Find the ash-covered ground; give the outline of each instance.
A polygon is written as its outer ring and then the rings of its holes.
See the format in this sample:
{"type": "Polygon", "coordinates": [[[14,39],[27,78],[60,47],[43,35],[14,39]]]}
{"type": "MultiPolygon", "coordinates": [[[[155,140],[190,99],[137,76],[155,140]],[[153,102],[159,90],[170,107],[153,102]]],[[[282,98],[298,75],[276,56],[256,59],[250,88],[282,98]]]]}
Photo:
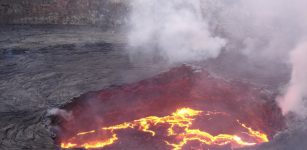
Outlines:
{"type": "MultiPolygon", "coordinates": [[[[59,148],[54,141],[55,136],[51,129],[50,120],[47,116],[47,112],[52,108],[58,107],[70,102],[71,99],[89,91],[97,91],[113,85],[121,85],[127,83],[132,83],[155,75],[168,69],[158,64],[130,62],[128,54],[125,52],[124,33],[103,30],[95,27],[65,26],[0,26],[0,94],[0,150],[14,150],[27,149],[32,150],[50,149],[50,150],[59,148]]],[[[215,75],[228,80],[238,80],[242,82],[248,82],[272,91],[277,92],[289,79],[290,71],[289,67],[278,64],[253,63],[238,54],[229,54],[226,52],[216,59],[211,59],[204,62],[198,63],[198,65],[205,68],[215,75]]],[[[306,121],[298,121],[290,115],[287,117],[289,128],[277,134],[271,142],[251,149],[266,150],[286,150],[290,149],[299,150],[304,150],[307,146],[305,141],[307,136],[306,121]]]]}

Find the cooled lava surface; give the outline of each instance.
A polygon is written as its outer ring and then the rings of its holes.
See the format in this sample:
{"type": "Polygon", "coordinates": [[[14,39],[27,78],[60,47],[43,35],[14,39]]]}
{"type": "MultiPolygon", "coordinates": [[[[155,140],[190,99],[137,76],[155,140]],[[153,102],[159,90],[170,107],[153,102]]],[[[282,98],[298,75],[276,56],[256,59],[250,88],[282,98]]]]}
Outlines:
{"type": "Polygon", "coordinates": [[[227,81],[224,79],[212,76],[205,70],[196,70],[189,66],[183,65],[148,79],[143,80],[136,83],[110,87],[99,91],[86,93],[75,99],[61,108],[66,111],[65,115],[59,115],[54,119],[54,123],[57,127],[57,142],[62,149],[71,148],[98,149],[172,149],[176,150],[183,149],[237,149],[254,146],[264,143],[269,142],[276,133],[284,128],[283,118],[280,110],[274,101],[276,95],[272,92],[248,83],[244,83],[237,81],[227,81]]]}

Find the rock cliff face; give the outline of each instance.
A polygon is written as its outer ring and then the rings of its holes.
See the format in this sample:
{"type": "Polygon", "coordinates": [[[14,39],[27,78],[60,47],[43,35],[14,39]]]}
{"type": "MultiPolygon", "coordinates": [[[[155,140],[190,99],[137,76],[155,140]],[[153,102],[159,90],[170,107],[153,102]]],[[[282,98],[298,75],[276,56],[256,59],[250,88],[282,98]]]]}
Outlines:
{"type": "Polygon", "coordinates": [[[127,4],[125,0],[21,0],[0,0],[0,24],[63,24],[86,25],[97,25],[105,27],[117,27],[125,23],[126,18],[122,15],[127,13],[128,9],[127,4]]]}

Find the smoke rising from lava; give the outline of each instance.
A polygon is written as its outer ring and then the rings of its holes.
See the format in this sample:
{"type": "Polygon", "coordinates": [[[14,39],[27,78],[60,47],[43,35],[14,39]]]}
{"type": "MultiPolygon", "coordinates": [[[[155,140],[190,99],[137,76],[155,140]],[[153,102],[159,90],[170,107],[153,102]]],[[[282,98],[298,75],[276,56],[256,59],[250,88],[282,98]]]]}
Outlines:
{"type": "Polygon", "coordinates": [[[129,51],[133,54],[144,54],[157,55],[170,63],[173,63],[199,60],[213,57],[217,57],[220,52],[221,48],[225,45],[226,41],[218,36],[214,36],[209,30],[208,22],[203,15],[202,2],[198,0],[188,0],[190,1],[182,0],[134,0],[132,4],[132,10],[130,19],[131,25],[131,30],[129,38],[129,42],[132,47],[133,51],[129,51]]]}
{"type": "Polygon", "coordinates": [[[129,44],[132,48],[129,51],[133,59],[143,57],[147,61],[156,57],[172,64],[203,60],[218,57],[223,51],[240,53],[247,57],[250,61],[257,63],[262,63],[264,67],[270,66],[272,62],[277,63],[285,64],[293,68],[290,82],[281,93],[282,97],[278,101],[284,113],[294,112],[302,116],[307,116],[304,98],[307,94],[306,70],[307,66],[307,60],[303,58],[307,56],[307,49],[306,44],[306,39],[302,40],[307,34],[307,13],[305,8],[307,5],[307,1],[303,0],[231,0],[227,1],[217,0],[143,0],[132,0],[131,5],[132,9],[129,20],[130,26],[130,31],[128,36],[129,44]]]}
{"type": "Polygon", "coordinates": [[[62,109],[54,108],[51,109],[47,111],[47,116],[60,116],[64,119],[67,120],[71,120],[73,117],[71,112],[68,112],[62,109]]]}
{"type": "Polygon", "coordinates": [[[285,95],[280,101],[280,105],[283,109],[283,113],[288,113],[286,112],[292,111],[298,114],[302,117],[305,117],[307,114],[307,110],[306,106],[307,102],[307,91],[306,93],[307,85],[307,81],[306,77],[307,73],[307,63],[306,59],[307,53],[307,43],[303,43],[300,45],[292,51],[290,56],[290,60],[293,66],[292,71],[292,77],[289,86],[285,95]]]}

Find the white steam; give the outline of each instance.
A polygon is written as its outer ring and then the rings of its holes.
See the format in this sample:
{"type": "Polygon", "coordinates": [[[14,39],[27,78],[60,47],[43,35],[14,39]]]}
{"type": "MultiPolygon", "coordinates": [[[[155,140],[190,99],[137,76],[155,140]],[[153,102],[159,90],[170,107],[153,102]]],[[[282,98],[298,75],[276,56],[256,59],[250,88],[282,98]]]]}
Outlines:
{"type": "Polygon", "coordinates": [[[55,108],[51,108],[53,109],[49,109],[47,112],[47,116],[61,116],[63,119],[68,120],[72,120],[73,116],[72,117],[72,112],[67,112],[66,110],[55,108]]]}
{"type": "Polygon", "coordinates": [[[282,98],[278,101],[284,113],[294,112],[302,116],[307,116],[306,106],[307,84],[307,40],[303,40],[307,35],[307,0],[199,0],[131,0],[130,29],[129,36],[129,44],[132,48],[129,51],[131,56],[148,58],[157,56],[170,63],[180,63],[190,61],[196,61],[209,58],[215,58],[224,50],[228,52],[238,52],[244,54],[250,60],[262,63],[265,66],[270,66],[269,62],[276,62],[291,65],[293,70],[290,82],[284,93],[281,92],[282,98]]]}
{"type": "Polygon", "coordinates": [[[281,108],[283,108],[283,113],[285,114],[291,111],[295,113],[300,115],[301,117],[305,117],[307,114],[307,58],[306,60],[307,54],[307,42],[305,42],[300,45],[291,52],[291,56],[290,60],[293,66],[292,71],[292,77],[287,90],[284,97],[279,101],[281,108]]]}
{"type": "Polygon", "coordinates": [[[218,37],[213,36],[209,30],[207,21],[202,14],[201,1],[199,0],[133,0],[132,5],[132,10],[130,20],[131,26],[131,30],[129,38],[129,44],[133,47],[131,53],[134,54],[153,54],[158,55],[170,63],[184,62],[204,59],[218,56],[221,49],[225,44],[225,40],[218,37]]]}

